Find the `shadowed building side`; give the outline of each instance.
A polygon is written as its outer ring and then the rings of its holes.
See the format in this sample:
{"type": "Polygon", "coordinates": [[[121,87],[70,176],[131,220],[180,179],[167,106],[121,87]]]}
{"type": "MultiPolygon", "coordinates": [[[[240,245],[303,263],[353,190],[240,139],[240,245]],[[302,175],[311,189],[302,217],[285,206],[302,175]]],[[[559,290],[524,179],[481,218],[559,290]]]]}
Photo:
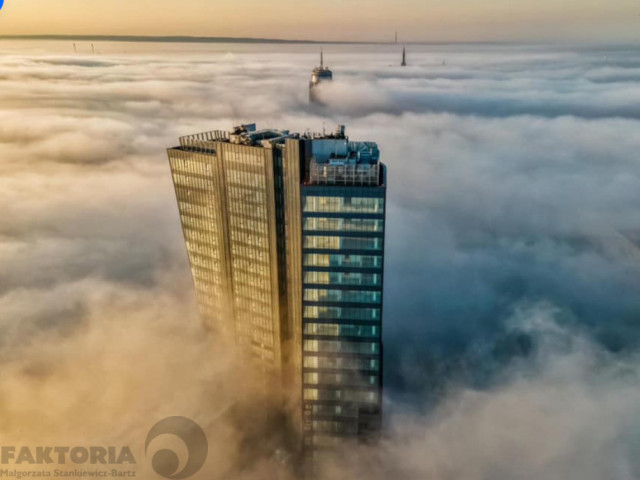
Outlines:
{"type": "Polygon", "coordinates": [[[305,145],[297,150],[305,155],[292,165],[286,163],[285,168],[298,169],[300,185],[296,189],[297,200],[287,207],[289,215],[300,219],[299,246],[291,246],[290,255],[302,251],[301,259],[290,262],[296,284],[290,286],[290,290],[299,289],[302,330],[302,368],[303,442],[307,458],[320,461],[324,452],[331,452],[340,446],[348,448],[350,442],[366,442],[377,438],[381,427],[382,403],[382,311],[386,184],[386,168],[379,160],[379,150],[374,142],[352,142],[345,136],[343,127],[333,134],[298,140],[305,145]]]}

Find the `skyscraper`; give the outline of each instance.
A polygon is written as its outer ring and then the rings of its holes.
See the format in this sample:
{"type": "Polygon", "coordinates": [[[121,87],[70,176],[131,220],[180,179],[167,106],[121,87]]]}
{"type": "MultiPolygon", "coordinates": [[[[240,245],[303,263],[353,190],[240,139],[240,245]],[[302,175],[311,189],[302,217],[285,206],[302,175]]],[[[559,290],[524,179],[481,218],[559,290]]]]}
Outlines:
{"type": "Polygon", "coordinates": [[[245,125],[230,132],[211,132],[180,138],[180,146],[168,150],[184,235],[202,317],[207,325],[234,340],[242,349],[249,351],[264,379],[272,385],[281,385],[297,399],[294,422],[303,447],[311,458],[324,448],[332,448],[348,440],[363,441],[376,437],[381,424],[382,362],[382,307],[386,182],[386,168],[379,160],[380,153],[375,142],[350,142],[342,127],[330,134],[294,134],[284,130],[256,130],[254,125],[245,125]]]}
{"type": "Polygon", "coordinates": [[[320,86],[325,83],[333,81],[333,74],[331,70],[324,65],[323,53],[321,49],[320,56],[320,65],[313,69],[309,86],[309,101],[313,104],[321,104],[325,103],[320,92],[320,86]]]}

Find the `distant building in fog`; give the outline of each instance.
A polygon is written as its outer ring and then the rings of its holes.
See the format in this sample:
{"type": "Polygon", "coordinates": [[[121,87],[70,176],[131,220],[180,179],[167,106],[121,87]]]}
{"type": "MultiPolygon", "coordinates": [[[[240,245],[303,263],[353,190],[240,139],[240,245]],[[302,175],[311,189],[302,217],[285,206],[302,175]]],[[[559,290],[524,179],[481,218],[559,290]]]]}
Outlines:
{"type": "Polygon", "coordinates": [[[323,53],[321,50],[320,55],[320,65],[313,69],[309,86],[309,101],[313,104],[324,104],[320,91],[320,86],[324,83],[330,82],[333,80],[333,76],[332,72],[329,68],[324,66],[323,53]]]}
{"type": "Polygon", "coordinates": [[[332,134],[295,134],[285,130],[256,130],[255,125],[244,125],[229,133],[217,131],[182,137],[179,146],[167,150],[201,316],[209,327],[229,337],[250,354],[272,392],[281,388],[294,394],[294,423],[305,457],[315,459],[325,450],[375,438],[381,429],[382,401],[382,308],[386,191],[386,170],[375,142],[350,142],[342,127],[332,134]]]}

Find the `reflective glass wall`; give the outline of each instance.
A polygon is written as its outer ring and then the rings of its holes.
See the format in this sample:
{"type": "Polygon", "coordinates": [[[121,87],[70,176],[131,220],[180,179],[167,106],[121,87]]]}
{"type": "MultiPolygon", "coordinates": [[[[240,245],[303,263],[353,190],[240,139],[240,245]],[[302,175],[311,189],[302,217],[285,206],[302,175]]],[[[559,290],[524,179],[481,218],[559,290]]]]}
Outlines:
{"type": "Polygon", "coordinates": [[[302,291],[303,313],[302,324],[304,445],[312,456],[327,447],[333,447],[349,439],[360,440],[379,429],[381,416],[382,358],[382,306],[385,206],[385,187],[349,187],[308,185],[302,187],[301,197],[302,219],[302,291]]]}
{"type": "Polygon", "coordinates": [[[272,150],[259,147],[232,144],[224,142],[196,143],[187,146],[170,149],[168,153],[183,231],[202,318],[212,329],[222,332],[250,353],[264,375],[265,385],[272,387],[271,382],[282,369],[281,330],[281,299],[287,296],[281,285],[282,277],[280,263],[284,262],[284,254],[278,242],[283,241],[284,217],[277,215],[276,194],[282,179],[273,177],[276,171],[272,150]]]}
{"type": "Polygon", "coordinates": [[[223,213],[216,175],[215,155],[212,153],[175,149],[168,150],[173,181],[188,255],[191,267],[200,314],[205,323],[210,329],[223,332],[228,335],[234,332],[234,324],[228,320],[232,314],[232,309],[229,303],[231,288],[226,267],[225,242],[223,232],[223,213]]]}

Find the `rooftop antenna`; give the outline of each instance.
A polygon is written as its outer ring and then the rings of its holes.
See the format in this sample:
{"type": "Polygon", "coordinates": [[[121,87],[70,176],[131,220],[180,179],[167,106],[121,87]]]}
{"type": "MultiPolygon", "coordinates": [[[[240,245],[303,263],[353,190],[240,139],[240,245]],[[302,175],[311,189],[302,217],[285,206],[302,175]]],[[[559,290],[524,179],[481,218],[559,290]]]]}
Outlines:
{"type": "Polygon", "coordinates": [[[402,59],[402,61],[401,66],[403,67],[407,66],[406,59],[406,47],[403,46],[402,59]]]}

